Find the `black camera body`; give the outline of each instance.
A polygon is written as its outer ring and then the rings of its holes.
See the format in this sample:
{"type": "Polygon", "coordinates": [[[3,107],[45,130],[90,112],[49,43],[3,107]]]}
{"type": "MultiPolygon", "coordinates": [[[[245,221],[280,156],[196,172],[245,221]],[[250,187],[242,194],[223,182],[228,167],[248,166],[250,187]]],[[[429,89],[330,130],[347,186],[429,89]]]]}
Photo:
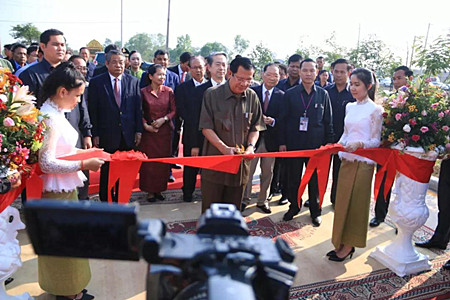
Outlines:
{"type": "Polygon", "coordinates": [[[278,239],[274,242],[267,238],[250,236],[247,226],[240,213],[233,204],[213,204],[199,219],[196,234],[168,233],[163,220],[153,219],[137,221],[137,206],[110,205],[92,202],[36,201],[27,203],[25,209],[28,230],[36,255],[47,255],[130,260],[137,260],[142,256],[149,264],[149,273],[147,279],[147,299],[247,299],[288,299],[289,289],[293,282],[297,269],[292,263],[295,255],[284,240],[278,239]]]}

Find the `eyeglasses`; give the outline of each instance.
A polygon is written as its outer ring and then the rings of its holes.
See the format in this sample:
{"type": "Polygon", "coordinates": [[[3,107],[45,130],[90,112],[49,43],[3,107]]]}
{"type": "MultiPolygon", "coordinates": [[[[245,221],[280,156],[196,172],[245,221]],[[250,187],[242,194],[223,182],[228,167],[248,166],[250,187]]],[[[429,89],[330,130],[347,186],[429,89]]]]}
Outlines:
{"type": "Polygon", "coordinates": [[[234,76],[239,83],[247,84],[251,84],[252,80],[253,79],[246,79],[239,77],[234,74],[233,73],[233,78],[234,76]]]}

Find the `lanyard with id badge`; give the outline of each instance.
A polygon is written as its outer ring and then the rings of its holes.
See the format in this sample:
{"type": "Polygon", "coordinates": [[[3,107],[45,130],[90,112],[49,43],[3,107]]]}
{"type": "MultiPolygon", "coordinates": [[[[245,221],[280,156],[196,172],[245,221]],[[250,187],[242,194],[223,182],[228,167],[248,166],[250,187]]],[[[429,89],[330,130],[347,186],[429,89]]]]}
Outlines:
{"type": "Polygon", "coordinates": [[[300,93],[301,98],[305,109],[304,115],[300,117],[300,120],[299,131],[303,131],[304,132],[308,130],[309,117],[308,119],[307,115],[306,117],[307,111],[312,101],[314,95],[314,91],[313,91],[310,97],[307,106],[305,103],[304,96],[303,98],[303,93],[300,93]]]}

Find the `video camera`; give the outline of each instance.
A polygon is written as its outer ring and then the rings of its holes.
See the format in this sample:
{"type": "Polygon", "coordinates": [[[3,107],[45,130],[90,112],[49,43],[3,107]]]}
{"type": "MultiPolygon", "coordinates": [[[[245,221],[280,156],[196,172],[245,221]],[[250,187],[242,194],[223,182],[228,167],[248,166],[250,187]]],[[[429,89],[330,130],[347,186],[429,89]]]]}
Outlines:
{"type": "Polygon", "coordinates": [[[147,299],[209,299],[213,300],[232,299],[268,299],[275,300],[289,298],[289,289],[293,282],[297,269],[292,263],[295,255],[286,242],[279,238],[274,242],[267,238],[249,235],[248,228],[241,215],[233,204],[214,204],[199,218],[196,235],[167,232],[165,222],[157,219],[137,220],[138,206],[126,205],[115,205],[95,202],[45,201],[26,202],[25,211],[28,232],[36,254],[43,255],[124,260],[139,260],[142,256],[149,264],[149,272],[147,276],[147,299]]]}

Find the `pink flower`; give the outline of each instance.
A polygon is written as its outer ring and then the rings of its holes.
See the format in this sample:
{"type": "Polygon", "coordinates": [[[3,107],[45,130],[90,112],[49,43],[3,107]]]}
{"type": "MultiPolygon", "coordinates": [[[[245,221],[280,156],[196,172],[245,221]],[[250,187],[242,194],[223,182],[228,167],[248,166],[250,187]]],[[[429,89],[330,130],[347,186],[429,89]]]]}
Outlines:
{"type": "Polygon", "coordinates": [[[398,113],[395,115],[395,119],[398,121],[402,118],[402,114],[398,113]]]}
{"type": "Polygon", "coordinates": [[[445,113],[442,112],[438,113],[438,117],[441,118],[445,117],[444,116],[444,114],[445,113]]]}
{"type": "Polygon", "coordinates": [[[444,112],[445,114],[449,114],[450,112],[450,110],[445,110],[444,112]]]}
{"type": "Polygon", "coordinates": [[[439,106],[439,103],[434,103],[430,106],[433,108],[437,108],[435,107],[439,106]]]}
{"type": "Polygon", "coordinates": [[[441,128],[446,132],[450,129],[449,126],[445,125],[441,128]]]}
{"type": "Polygon", "coordinates": [[[424,110],[421,112],[422,116],[426,116],[427,114],[428,113],[424,110]]]}
{"type": "Polygon", "coordinates": [[[429,128],[425,126],[422,126],[420,129],[421,132],[424,133],[428,132],[429,130],[429,128]]]}
{"type": "Polygon", "coordinates": [[[418,135],[414,135],[410,138],[414,141],[417,142],[420,138],[420,136],[418,135]]]}
{"type": "Polygon", "coordinates": [[[413,118],[409,120],[409,123],[413,126],[415,126],[417,123],[415,119],[413,118]]]}
{"type": "Polygon", "coordinates": [[[3,124],[6,127],[10,127],[15,125],[15,122],[9,117],[8,117],[4,119],[3,124]]]}

